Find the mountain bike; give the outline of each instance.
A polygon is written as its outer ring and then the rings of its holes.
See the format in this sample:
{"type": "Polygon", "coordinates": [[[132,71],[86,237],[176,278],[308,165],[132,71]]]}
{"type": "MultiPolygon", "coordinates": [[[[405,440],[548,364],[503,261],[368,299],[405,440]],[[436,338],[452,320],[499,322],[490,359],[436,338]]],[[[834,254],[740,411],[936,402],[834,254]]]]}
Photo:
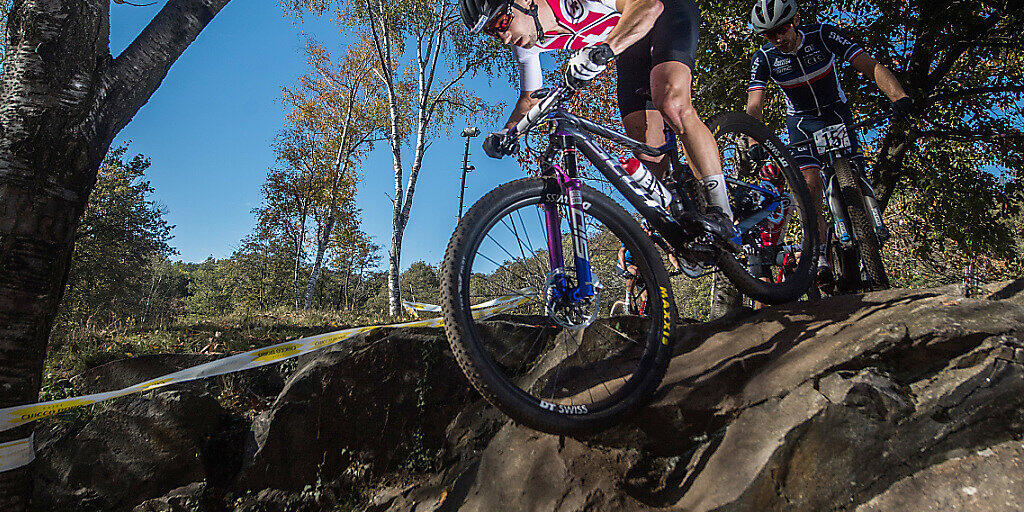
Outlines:
{"type": "Polygon", "coordinates": [[[626,281],[626,290],[622,300],[617,301],[612,304],[610,312],[610,316],[614,317],[630,315],[637,316],[645,316],[647,310],[646,305],[648,297],[646,293],[646,283],[642,280],[617,266],[616,267],[616,274],[626,281]]]}
{"type": "Polygon", "coordinates": [[[832,268],[836,270],[837,277],[834,283],[818,283],[823,292],[831,294],[855,292],[864,289],[888,289],[890,285],[881,255],[881,246],[890,236],[882,218],[881,212],[873,189],[857,162],[849,132],[878,122],[890,116],[885,114],[862,121],[849,127],[844,124],[829,125],[814,133],[810,139],[788,145],[787,150],[813,144],[822,158],[822,181],[825,185],[826,210],[831,220],[827,240],[827,252],[832,268]]]}
{"type": "MultiPolygon", "coordinates": [[[[607,195],[584,183],[578,159],[581,154],[604,178],[589,178],[611,186],[664,238],[691,278],[719,269],[744,292],[766,303],[790,302],[803,294],[811,283],[811,259],[804,260],[790,278],[781,282],[765,282],[748,270],[775,257],[767,253],[793,243],[810,255],[816,245],[816,224],[806,184],[781,142],[761,123],[743,114],[722,116],[709,125],[721,142],[751,139],[765,145],[785,176],[785,190],[770,189],[736,173],[728,175],[727,186],[736,206],[736,230],[741,237],[756,232],[781,209],[796,203],[798,219],[776,248],[753,249],[715,236],[693,175],[679,157],[674,138],[657,149],[568,112],[576,88],[565,83],[533,93],[540,100],[500,143],[505,156],[516,152],[519,139],[534,130],[547,136],[548,147],[538,156],[535,175],[501,185],[476,202],[460,221],[448,245],[441,273],[441,300],[446,334],[460,367],[482,396],[517,422],[541,431],[562,434],[598,429],[616,422],[648,400],[662,381],[670,357],[693,347],[677,347],[673,331],[677,317],[674,293],[658,249],[633,216],[607,195]],[[671,158],[673,171],[665,182],[638,183],[595,140],[595,135],[637,153],[671,158]],[[613,276],[617,253],[623,245],[632,253],[638,279],[649,294],[642,315],[608,315],[610,303],[625,293],[623,281],[613,276]],[[487,318],[472,315],[474,302],[518,294],[524,299],[515,309],[487,318]]],[[[726,144],[723,162],[727,172],[742,154],[726,144]]]]}

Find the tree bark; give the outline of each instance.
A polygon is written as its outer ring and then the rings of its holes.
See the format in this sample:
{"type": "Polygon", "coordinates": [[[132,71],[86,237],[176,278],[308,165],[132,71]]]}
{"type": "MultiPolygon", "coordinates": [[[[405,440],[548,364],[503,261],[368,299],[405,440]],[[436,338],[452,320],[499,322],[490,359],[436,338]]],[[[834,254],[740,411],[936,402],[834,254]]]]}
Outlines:
{"type": "Polygon", "coordinates": [[[402,239],[406,222],[403,216],[403,170],[401,149],[402,143],[399,122],[399,99],[394,76],[394,61],[392,50],[395,43],[393,29],[387,18],[388,11],[380,0],[367,4],[372,13],[370,17],[371,32],[379,65],[378,76],[384,86],[388,105],[389,126],[388,141],[393,154],[394,185],[392,234],[388,268],[389,312],[390,316],[397,316],[400,311],[401,292],[399,284],[399,271],[402,239]]]}
{"type": "MultiPolygon", "coordinates": [[[[170,67],[228,0],[170,0],[128,48],[114,60],[109,53],[109,2],[105,0],[14,0],[7,36],[7,52],[0,97],[0,408],[33,403],[38,399],[44,358],[53,321],[64,292],[74,245],[74,234],[102,161],[114,137],[156,90],[170,67]]],[[[18,512],[30,509],[32,469],[31,465],[0,474],[0,510],[18,512]]],[[[32,427],[28,425],[0,433],[0,442],[28,437],[32,427]]]]}

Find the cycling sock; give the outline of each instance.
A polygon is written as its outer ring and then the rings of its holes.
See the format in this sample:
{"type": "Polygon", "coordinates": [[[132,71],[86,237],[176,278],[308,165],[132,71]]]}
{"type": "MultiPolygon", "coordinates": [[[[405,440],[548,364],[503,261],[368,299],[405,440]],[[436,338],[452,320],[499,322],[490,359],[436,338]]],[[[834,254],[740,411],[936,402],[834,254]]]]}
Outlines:
{"type": "Polygon", "coordinates": [[[734,216],[729,201],[725,178],[724,174],[716,174],[718,175],[707,176],[701,180],[710,205],[719,207],[730,220],[734,220],[734,216]]]}
{"type": "Polygon", "coordinates": [[[818,259],[818,267],[830,267],[827,254],[827,245],[823,244],[820,244],[817,249],[818,259]]]}

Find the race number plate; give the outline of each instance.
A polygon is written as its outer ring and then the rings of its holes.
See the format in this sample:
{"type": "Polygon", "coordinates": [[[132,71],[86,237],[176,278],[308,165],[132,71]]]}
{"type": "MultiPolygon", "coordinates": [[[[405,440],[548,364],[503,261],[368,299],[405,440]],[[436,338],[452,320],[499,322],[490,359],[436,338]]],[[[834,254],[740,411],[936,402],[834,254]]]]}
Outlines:
{"type": "Polygon", "coordinates": [[[841,124],[826,127],[814,133],[814,141],[819,153],[825,153],[831,150],[844,150],[852,147],[846,125],[841,124]]]}

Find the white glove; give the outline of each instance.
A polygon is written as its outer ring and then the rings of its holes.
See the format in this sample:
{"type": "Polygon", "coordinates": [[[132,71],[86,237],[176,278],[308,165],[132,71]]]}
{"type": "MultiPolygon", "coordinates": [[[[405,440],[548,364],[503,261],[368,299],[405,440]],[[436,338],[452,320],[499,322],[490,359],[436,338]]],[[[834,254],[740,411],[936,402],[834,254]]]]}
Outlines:
{"type": "Polygon", "coordinates": [[[601,44],[579,50],[569,61],[567,67],[567,75],[572,78],[579,81],[590,81],[607,68],[608,64],[615,55],[607,44],[601,42],[601,44]]]}

